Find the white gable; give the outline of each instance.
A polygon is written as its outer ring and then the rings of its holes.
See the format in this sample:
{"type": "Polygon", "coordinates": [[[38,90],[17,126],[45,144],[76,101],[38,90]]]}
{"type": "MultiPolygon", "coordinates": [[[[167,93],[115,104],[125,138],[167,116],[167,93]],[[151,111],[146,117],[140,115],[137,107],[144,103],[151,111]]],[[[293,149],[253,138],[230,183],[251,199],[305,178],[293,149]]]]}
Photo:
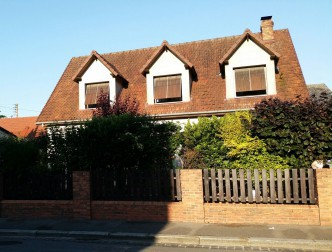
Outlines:
{"type": "Polygon", "coordinates": [[[267,95],[272,95],[276,94],[275,68],[275,64],[274,60],[270,58],[270,55],[250,39],[244,41],[241,45],[228,61],[228,65],[225,66],[226,88],[226,98],[236,98],[236,92],[235,77],[234,68],[245,67],[257,66],[264,65],[266,70],[267,95]]]}
{"type": "Polygon", "coordinates": [[[175,56],[169,51],[167,50],[163,52],[163,53],[156,61],[152,66],[149,71],[150,74],[157,75],[168,75],[172,74],[181,73],[185,70],[184,63],[183,63],[175,56]]]}
{"type": "Polygon", "coordinates": [[[86,83],[100,82],[109,81],[110,77],[113,78],[115,78],[110,75],[110,71],[98,60],[94,60],[92,64],[90,66],[82,76],[82,81],[86,83]]]}
{"type": "Polygon", "coordinates": [[[270,61],[270,55],[260,47],[252,41],[249,39],[250,40],[245,40],[238,50],[235,52],[229,60],[229,65],[233,65],[238,67],[245,66],[264,64],[266,64],[266,62],[270,61]]]}

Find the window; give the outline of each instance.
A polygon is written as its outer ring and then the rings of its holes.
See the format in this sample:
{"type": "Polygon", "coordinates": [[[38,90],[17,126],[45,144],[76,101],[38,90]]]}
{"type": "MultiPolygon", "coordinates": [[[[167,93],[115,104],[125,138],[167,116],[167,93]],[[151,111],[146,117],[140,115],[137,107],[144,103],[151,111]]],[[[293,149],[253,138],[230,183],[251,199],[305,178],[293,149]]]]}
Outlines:
{"type": "Polygon", "coordinates": [[[244,96],[261,95],[266,94],[266,83],[265,72],[265,68],[264,66],[262,67],[242,68],[238,69],[234,69],[235,74],[236,92],[236,96],[244,96]]]}
{"type": "Polygon", "coordinates": [[[153,86],[154,94],[154,99],[155,103],[173,102],[178,101],[182,101],[181,79],[181,75],[175,75],[171,76],[154,77],[154,82],[153,86]]]}
{"type": "Polygon", "coordinates": [[[109,95],[109,83],[107,82],[103,82],[105,83],[100,83],[86,84],[85,89],[85,108],[95,108],[96,106],[99,94],[103,91],[103,93],[109,95]]]}

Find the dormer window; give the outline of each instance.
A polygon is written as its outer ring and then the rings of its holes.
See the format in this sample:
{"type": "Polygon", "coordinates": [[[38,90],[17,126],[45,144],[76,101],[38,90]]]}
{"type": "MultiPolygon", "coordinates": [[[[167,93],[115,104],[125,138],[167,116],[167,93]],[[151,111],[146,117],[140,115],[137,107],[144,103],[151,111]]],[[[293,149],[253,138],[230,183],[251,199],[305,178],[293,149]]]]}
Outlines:
{"type": "Polygon", "coordinates": [[[95,51],[92,51],[91,55],[86,59],[73,77],[73,81],[78,82],[79,96],[79,109],[81,110],[93,108],[96,108],[97,101],[101,90],[108,95],[110,100],[115,100],[121,92],[122,88],[126,88],[128,86],[128,82],[119,72],[114,66],[103,57],[95,51]]]}
{"type": "Polygon", "coordinates": [[[141,72],[146,78],[147,100],[147,104],[151,105],[156,104],[166,104],[172,102],[190,102],[192,80],[197,80],[197,75],[192,63],[191,63],[166,41],[164,41],[142,68],[141,72]]]}
{"type": "Polygon", "coordinates": [[[249,30],[246,30],[238,40],[229,50],[219,62],[221,67],[221,72],[226,82],[226,99],[229,99],[245,97],[263,95],[274,95],[277,93],[275,76],[277,67],[276,65],[280,56],[266,45],[249,30]]]}
{"type": "Polygon", "coordinates": [[[109,84],[108,82],[105,82],[101,83],[90,83],[85,85],[85,108],[96,108],[97,103],[99,95],[100,95],[102,91],[103,93],[108,95],[109,97],[109,84]]]}
{"type": "Polygon", "coordinates": [[[236,97],[247,96],[262,95],[266,94],[266,85],[265,66],[260,66],[262,67],[256,67],[242,68],[234,69],[235,76],[236,92],[236,97]]]}
{"type": "Polygon", "coordinates": [[[154,99],[155,103],[174,102],[178,101],[182,101],[182,92],[181,75],[174,75],[172,76],[160,76],[154,77],[154,85],[153,89],[154,93],[154,99]]]}

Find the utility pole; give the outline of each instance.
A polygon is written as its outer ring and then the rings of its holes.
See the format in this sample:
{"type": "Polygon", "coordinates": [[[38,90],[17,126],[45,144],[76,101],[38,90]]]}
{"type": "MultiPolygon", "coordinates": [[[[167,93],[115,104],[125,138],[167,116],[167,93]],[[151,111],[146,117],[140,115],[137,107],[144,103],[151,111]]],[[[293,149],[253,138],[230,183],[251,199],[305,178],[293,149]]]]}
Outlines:
{"type": "Polygon", "coordinates": [[[14,114],[16,117],[17,119],[18,115],[18,104],[14,104],[14,114]]]}

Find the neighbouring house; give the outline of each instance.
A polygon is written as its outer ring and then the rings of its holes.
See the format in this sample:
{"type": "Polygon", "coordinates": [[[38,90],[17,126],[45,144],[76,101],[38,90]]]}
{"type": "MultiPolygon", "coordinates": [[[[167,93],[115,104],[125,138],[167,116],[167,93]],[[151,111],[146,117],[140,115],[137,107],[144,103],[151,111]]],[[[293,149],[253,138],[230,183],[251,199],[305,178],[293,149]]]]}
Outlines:
{"type": "Polygon", "coordinates": [[[36,125],[37,116],[32,116],[34,117],[29,117],[7,118],[0,118],[0,128],[2,128],[11,134],[17,137],[18,138],[31,138],[38,137],[43,131],[43,127],[39,125],[36,125]]]}
{"type": "Polygon", "coordinates": [[[0,139],[9,138],[15,137],[13,138],[17,137],[16,136],[10,132],[5,129],[1,127],[0,128],[0,139]]]}
{"type": "Polygon", "coordinates": [[[255,103],[260,102],[263,98],[276,97],[283,99],[292,99],[299,95],[307,97],[308,91],[290,34],[288,29],[273,30],[274,23],[271,16],[261,18],[260,32],[255,33],[247,29],[241,35],[203,40],[177,44],[169,44],[166,40],[159,46],[134,50],[101,54],[93,50],[89,56],[76,57],[72,58],[43,109],[37,120],[38,125],[61,125],[77,123],[91,118],[96,105],[98,94],[102,91],[108,93],[111,100],[120,97],[133,96],[139,101],[142,112],[154,115],[161,120],[172,120],[181,121],[194,120],[201,116],[220,116],[226,113],[234,111],[253,108],[255,103]]]}
{"type": "Polygon", "coordinates": [[[311,96],[319,97],[322,93],[327,93],[325,94],[331,95],[332,93],[331,91],[326,84],[322,83],[320,84],[308,84],[307,86],[309,93],[310,97],[311,96]]]}

